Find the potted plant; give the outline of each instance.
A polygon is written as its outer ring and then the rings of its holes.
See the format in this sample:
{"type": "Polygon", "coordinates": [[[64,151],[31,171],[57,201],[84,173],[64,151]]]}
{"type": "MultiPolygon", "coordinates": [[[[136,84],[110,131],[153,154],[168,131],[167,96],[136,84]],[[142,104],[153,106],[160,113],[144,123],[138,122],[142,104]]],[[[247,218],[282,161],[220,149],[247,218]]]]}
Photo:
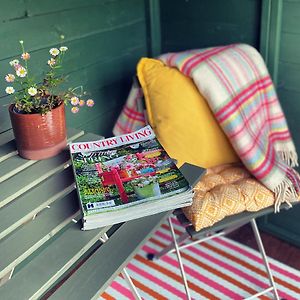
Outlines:
{"type": "Polygon", "coordinates": [[[158,181],[156,176],[143,176],[135,179],[131,181],[134,191],[139,200],[140,199],[141,199],[153,197],[161,195],[161,193],[158,181]]]}
{"type": "Polygon", "coordinates": [[[65,81],[65,77],[61,73],[63,59],[68,49],[65,45],[58,48],[51,48],[49,51],[49,58],[47,62],[47,70],[42,79],[36,80],[29,70],[29,63],[32,56],[25,50],[23,41],[20,41],[22,52],[20,59],[15,59],[9,62],[13,71],[4,77],[8,85],[5,90],[7,94],[11,95],[15,98],[9,108],[9,112],[18,152],[23,158],[36,160],[48,158],[54,156],[67,147],[66,134],[65,105],[70,102],[72,112],[77,113],[80,107],[86,105],[90,107],[94,105],[93,99],[83,100],[82,96],[86,94],[82,87],[70,88],[64,91],[59,91],[58,86],[65,81]]]}

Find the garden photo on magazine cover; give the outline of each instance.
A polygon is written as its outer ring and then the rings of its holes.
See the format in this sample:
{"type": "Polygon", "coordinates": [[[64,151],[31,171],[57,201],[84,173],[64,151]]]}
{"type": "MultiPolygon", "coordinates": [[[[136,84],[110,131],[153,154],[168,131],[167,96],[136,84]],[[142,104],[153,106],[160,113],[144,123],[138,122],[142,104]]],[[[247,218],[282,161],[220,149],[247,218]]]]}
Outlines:
{"type": "Polygon", "coordinates": [[[131,144],[127,144],[110,149],[97,151],[72,153],[73,166],[75,171],[78,193],[84,210],[86,214],[90,214],[103,211],[108,211],[118,209],[169,196],[173,194],[180,193],[188,189],[189,185],[173,161],[168,155],[156,138],[131,144]]]}

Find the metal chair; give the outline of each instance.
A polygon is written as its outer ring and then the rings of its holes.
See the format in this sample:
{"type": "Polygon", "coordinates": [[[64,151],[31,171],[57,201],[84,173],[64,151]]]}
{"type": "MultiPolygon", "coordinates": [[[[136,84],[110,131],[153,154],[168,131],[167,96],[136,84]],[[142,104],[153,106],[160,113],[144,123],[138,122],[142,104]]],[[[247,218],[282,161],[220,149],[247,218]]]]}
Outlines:
{"type": "MultiPolygon", "coordinates": [[[[180,250],[193,245],[218,237],[223,236],[235,230],[248,223],[250,223],[258,246],[259,251],[262,257],[267,275],[271,286],[245,299],[253,299],[266,293],[272,291],[274,295],[274,299],[278,300],[280,299],[268,260],[256,222],[255,218],[274,212],[274,207],[269,207],[256,212],[244,212],[231,216],[227,217],[208,228],[203,229],[199,231],[195,231],[194,227],[190,223],[185,217],[180,209],[173,211],[179,221],[185,228],[185,232],[180,237],[176,238],[172,221],[172,217],[168,218],[171,233],[173,240],[168,246],[158,253],[148,253],[148,259],[153,260],[159,260],[161,257],[170,253],[176,252],[177,257],[187,298],[187,299],[191,299],[191,297],[181,255],[180,250]],[[190,243],[186,243],[189,239],[190,243]]],[[[199,177],[203,170],[204,169],[185,164],[181,169],[188,181],[193,185],[199,177]]],[[[286,209],[291,208],[287,205],[282,205],[280,209],[286,209]]]]}

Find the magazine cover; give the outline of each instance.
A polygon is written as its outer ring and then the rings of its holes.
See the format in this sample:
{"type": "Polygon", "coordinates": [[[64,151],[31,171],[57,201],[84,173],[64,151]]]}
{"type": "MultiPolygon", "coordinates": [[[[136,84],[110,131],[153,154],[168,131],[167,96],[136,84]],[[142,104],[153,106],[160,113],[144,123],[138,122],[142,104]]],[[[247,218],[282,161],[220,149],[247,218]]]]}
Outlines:
{"type": "Polygon", "coordinates": [[[96,141],[77,143],[70,144],[70,149],[77,188],[78,193],[84,216],[89,216],[106,212],[124,209],[144,203],[171,196],[191,189],[187,181],[163,148],[156,138],[151,126],[147,126],[137,131],[124,135],[96,141]]]}

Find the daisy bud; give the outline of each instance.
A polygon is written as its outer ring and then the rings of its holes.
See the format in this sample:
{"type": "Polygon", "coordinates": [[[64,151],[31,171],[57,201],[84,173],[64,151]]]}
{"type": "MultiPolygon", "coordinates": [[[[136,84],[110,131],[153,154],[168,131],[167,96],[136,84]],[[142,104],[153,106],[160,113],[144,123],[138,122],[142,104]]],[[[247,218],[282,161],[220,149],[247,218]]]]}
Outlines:
{"type": "Polygon", "coordinates": [[[6,82],[14,82],[15,78],[16,77],[12,74],[7,74],[5,77],[6,82]]]}
{"type": "Polygon", "coordinates": [[[8,63],[12,66],[16,66],[15,65],[19,64],[19,60],[15,59],[11,61],[8,63]]]}
{"type": "Polygon", "coordinates": [[[58,49],[62,52],[64,52],[68,50],[69,49],[65,46],[62,46],[58,49]]]}
{"type": "Polygon", "coordinates": [[[74,113],[74,114],[79,112],[79,108],[77,106],[73,106],[71,109],[71,112],[74,113]]]}
{"type": "Polygon", "coordinates": [[[81,106],[81,107],[85,105],[85,101],[81,99],[79,102],[79,106],[81,106]]]}
{"type": "Polygon", "coordinates": [[[29,60],[30,58],[30,54],[27,52],[26,52],[22,54],[21,57],[23,60],[29,60]]]}
{"type": "Polygon", "coordinates": [[[52,59],[48,60],[48,62],[47,62],[50,67],[54,66],[56,62],[54,58],[50,58],[52,59]]]}
{"type": "Polygon", "coordinates": [[[86,105],[90,107],[94,106],[94,101],[92,99],[89,99],[86,101],[86,105]]]}

